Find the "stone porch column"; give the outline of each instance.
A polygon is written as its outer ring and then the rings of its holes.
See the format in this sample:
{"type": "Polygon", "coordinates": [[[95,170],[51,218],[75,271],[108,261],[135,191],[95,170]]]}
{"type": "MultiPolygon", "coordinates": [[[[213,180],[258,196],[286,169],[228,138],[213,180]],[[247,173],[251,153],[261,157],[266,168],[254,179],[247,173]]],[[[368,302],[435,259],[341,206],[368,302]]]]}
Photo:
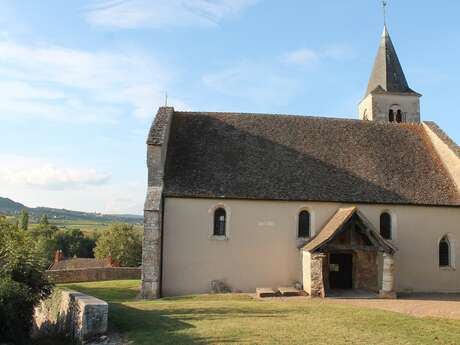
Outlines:
{"type": "Polygon", "coordinates": [[[311,253],[307,251],[303,251],[302,254],[303,288],[305,292],[309,294],[312,297],[318,297],[325,298],[325,292],[323,270],[323,262],[327,256],[322,253],[311,253]]]}
{"type": "Polygon", "coordinates": [[[382,286],[378,297],[383,298],[392,299],[397,298],[394,286],[395,286],[394,281],[395,268],[394,259],[394,254],[384,253],[383,254],[382,286]]]}

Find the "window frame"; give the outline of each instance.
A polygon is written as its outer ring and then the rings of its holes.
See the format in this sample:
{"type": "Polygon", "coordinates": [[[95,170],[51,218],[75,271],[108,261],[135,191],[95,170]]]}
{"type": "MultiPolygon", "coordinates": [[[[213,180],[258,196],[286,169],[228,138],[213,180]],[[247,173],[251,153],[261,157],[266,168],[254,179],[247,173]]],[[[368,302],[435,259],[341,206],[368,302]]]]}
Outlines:
{"type": "Polygon", "coordinates": [[[229,206],[221,203],[214,205],[208,209],[209,219],[208,217],[209,231],[208,239],[213,240],[229,240],[230,238],[231,210],[229,206]],[[214,233],[215,227],[215,214],[219,209],[223,209],[225,212],[225,235],[217,235],[214,233]]]}
{"type": "Polygon", "coordinates": [[[307,209],[303,209],[298,212],[297,221],[297,238],[300,239],[308,239],[312,237],[312,219],[311,212],[307,209]],[[301,218],[302,214],[308,214],[308,236],[301,236],[301,218]]]}
{"type": "Polygon", "coordinates": [[[436,249],[437,257],[437,264],[439,269],[442,270],[453,271],[456,267],[455,263],[456,259],[455,250],[455,241],[452,235],[448,233],[449,234],[445,234],[440,237],[437,243],[437,251],[436,249]],[[449,264],[446,266],[441,266],[440,257],[440,248],[441,244],[444,240],[445,241],[448,247],[448,258],[449,264]]]}
{"type": "Polygon", "coordinates": [[[381,212],[379,218],[379,235],[386,240],[390,240],[390,241],[394,239],[394,220],[393,222],[394,215],[390,212],[386,210],[385,210],[381,212]],[[388,238],[383,235],[382,232],[382,218],[384,215],[388,215],[389,219],[389,236],[388,238]]]}
{"type": "Polygon", "coordinates": [[[401,109],[398,109],[396,112],[395,118],[395,122],[398,123],[403,123],[404,121],[403,117],[403,113],[402,113],[401,109]]]}
{"type": "Polygon", "coordinates": [[[390,123],[394,123],[395,121],[395,114],[393,109],[390,109],[388,115],[388,119],[390,123]]]}
{"type": "Polygon", "coordinates": [[[297,245],[303,245],[307,241],[314,237],[316,234],[315,219],[316,221],[315,214],[315,213],[312,208],[308,205],[304,204],[297,208],[296,212],[293,216],[294,225],[295,236],[297,243],[297,245]],[[299,218],[300,214],[302,211],[306,211],[309,213],[310,217],[310,237],[299,237],[299,218]]]}

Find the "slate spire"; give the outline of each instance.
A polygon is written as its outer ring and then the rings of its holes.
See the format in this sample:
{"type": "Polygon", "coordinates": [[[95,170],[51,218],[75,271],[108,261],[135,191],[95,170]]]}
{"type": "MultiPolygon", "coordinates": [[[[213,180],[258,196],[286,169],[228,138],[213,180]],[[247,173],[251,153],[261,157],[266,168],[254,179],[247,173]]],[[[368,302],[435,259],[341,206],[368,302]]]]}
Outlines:
{"type": "Polygon", "coordinates": [[[391,39],[385,24],[376,58],[366,93],[366,96],[375,90],[400,93],[416,93],[411,89],[409,88],[408,84],[391,39]]]}

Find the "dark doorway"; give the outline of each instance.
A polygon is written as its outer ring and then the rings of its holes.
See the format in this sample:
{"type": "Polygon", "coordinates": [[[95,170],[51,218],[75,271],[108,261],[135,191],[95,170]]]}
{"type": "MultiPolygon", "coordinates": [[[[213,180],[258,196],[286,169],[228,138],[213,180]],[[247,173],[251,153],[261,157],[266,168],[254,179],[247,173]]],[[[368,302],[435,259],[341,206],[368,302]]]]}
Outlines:
{"type": "Polygon", "coordinates": [[[330,254],[329,267],[329,280],[331,289],[352,289],[352,254],[330,254]]]}

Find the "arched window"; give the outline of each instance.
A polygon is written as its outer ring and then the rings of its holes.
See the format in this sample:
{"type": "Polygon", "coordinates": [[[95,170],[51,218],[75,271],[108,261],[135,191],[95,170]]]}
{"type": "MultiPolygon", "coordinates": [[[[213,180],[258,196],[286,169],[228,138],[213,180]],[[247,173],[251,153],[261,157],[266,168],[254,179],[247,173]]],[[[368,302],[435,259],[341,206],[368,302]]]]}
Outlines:
{"type": "Polygon", "coordinates": [[[304,210],[299,213],[298,222],[298,237],[301,238],[306,238],[310,237],[310,214],[308,211],[304,210]]]}
{"type": "Polygon", "coordinates": [[[401,123],[402,121],[402,114],[401,110],[397,110],[396,117],[396,121],[397,123],[401,123]]]}
{"type": "Polygon", "coordinates": [[[389,114],[389,122],[394,122],[395,119],[394,112],[392,109],[390,109],[389,114]]]}
{"type": "Polygon", "coordinates": [[[442,267],[449,267],[450,265],[451,258],[450,257],[450,244],[447,238],[448,237],[443,237],[439,243],[439,266],[442,267]]]}
{"type": "Polygon", "coordinates": [[[392,233],[391,215],[387,212],[385,212],[381,214],[380,219],[380,235],[385,239],[391,239],[392,233]]]}
{"type": "Polygon", "coordinates": [[[221,208],[219,208],[215,210],[214,215],[214,224],[213,235],[216,236],[225,236],[226,234],[226,213],[225,209],[221,208]]]}

